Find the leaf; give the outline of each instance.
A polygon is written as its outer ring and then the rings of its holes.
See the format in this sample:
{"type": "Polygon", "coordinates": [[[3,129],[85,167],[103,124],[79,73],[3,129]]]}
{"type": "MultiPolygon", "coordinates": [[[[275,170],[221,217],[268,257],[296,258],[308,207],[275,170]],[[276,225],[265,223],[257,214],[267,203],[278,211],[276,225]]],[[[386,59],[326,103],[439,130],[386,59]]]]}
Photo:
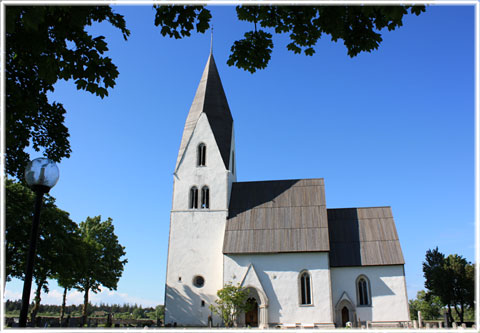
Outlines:
{"type": "Polygon", "coordinates": [[[252,31],[245,33],[245,38],[235,42],[231,49],[231,54],[227,62],[229,66],[235,65],[237,67],[253,73],[258,69],[262,69],[266,67],[269,61],[273,46],[272,35],[262,30],[256,32],[252,31]]]}

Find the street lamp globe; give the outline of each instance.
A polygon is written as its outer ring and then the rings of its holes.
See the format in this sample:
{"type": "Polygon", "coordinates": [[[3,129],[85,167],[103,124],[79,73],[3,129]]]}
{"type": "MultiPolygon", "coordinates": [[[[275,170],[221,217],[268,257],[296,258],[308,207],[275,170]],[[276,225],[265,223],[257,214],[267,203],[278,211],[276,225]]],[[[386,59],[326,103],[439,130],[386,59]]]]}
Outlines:
{"type": "Polygon", "coordinates": [[[29,162],[26,168],[25,173],[25,178],[28,185],[35,191],[40,191],[46,193],[56,184],[59,178],[59,170],[55,162],[47,158],[37,158],[29,162]]]}

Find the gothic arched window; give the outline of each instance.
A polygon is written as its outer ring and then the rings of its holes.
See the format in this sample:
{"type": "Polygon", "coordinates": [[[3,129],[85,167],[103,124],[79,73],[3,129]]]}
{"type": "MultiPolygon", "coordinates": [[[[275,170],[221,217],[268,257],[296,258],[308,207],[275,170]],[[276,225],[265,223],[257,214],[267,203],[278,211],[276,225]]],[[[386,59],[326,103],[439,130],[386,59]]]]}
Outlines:
{"type": "Polygon", "coordinates": [[[209,207],[209,188],[206,186],[205,185],[202,189],[201,200],[201,208],[204,209],[208,209],[209,207]]]}
{"type": "Polygon", "coordinates": [[[206,145],[203,143],[202,143],[198,145],[197,152],[197,166],[205,166],[206,164],[206,145]]]}
{"type": "Polygon", "coordinates": [[[190,189],[190,195],[189,208],[192,209],[197,209],[198,207],[198,190],[195,186],[190,189]]]}
{"type": "Polygon", "coordinates": [[[307,271],[303,271],[300,275],[300,304],[303,305],[311,305],[312,303],[311,290],[311,277],[309,273],[307,271]]]}
{"type": "Polygon", "coordinates": [[[363,275],[362,275],[357,278],[356,284],[357,294],[357,302],[359,306],[366,306],[371,305],[370,290],[370,285],[369,281],[367,277],[363,275]]]}

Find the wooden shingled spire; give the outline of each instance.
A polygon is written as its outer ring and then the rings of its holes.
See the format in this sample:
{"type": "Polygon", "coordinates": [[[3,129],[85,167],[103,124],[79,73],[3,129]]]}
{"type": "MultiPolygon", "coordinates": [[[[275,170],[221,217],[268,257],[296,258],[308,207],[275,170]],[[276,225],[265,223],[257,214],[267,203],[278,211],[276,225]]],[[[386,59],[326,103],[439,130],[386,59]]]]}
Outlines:
{"type": "Polygon", "coordinates": [[[233,125],[233,120],[217,68],[214,60],[213,53],[210,54],[199,84],[185,124],[175,169],[176,171],[180,164],[187,145],[192,135],[198,120],[201,114],[205,112],[226,168],[229,169],[229,165],[232,133],[233,125]]]}

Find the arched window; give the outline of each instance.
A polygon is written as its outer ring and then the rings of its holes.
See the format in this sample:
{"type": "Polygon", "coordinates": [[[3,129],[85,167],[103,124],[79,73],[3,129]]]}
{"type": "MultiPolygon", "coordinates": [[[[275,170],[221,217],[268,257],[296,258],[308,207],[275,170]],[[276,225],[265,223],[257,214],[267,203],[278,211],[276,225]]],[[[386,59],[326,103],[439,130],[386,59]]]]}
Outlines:
{"type": "Polygon", "coordinates": [[[202,143],[198,145],[197,154],[197,166],[205,166],[206,164],[206,145],[202,143]]]}
{"type": "Polygon", "coordinates": [[[366,306],[371,305],[370,290],[370,285],[369,281],[367,277],[363,275],[362,275],[357,278],[356,284],[357,288],[357,302],[359,306],[366,306]]]}
{"type": "Polygon", "coordinates": [[[189,208],[192,209],[197,209],[198,207],[198,190],[195,186],[190,189],[190,197],[189,208]]]}
{"type": "Polygon", "coordinates": [[[208,209],[209,207],[209,188],[206,186],[205,185],[202,189],[201,204],[201,208],[204,209],[208,209]]]}
{"type": "Polygon", "coordinates": [[[311,290],[311,279],[310,274],[306,271],[305,271],[300,274],[300,304],[303,305],[311,305],[312,303],[311,290]]]}

